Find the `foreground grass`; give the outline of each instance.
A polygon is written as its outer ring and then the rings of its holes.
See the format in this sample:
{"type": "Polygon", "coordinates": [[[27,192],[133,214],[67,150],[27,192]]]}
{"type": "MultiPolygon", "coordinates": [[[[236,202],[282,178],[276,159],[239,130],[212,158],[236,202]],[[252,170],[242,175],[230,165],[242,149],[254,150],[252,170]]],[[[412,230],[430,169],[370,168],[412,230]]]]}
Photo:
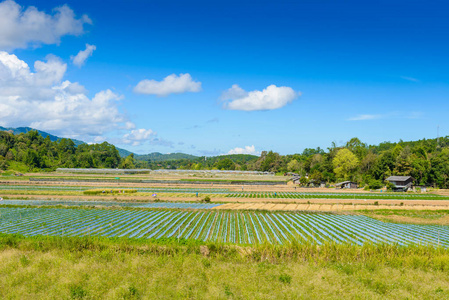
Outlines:
{"type": "Polygon", "coordinates": [[[81,238],[29,237],[0,234],[0,299],[154,299],[295,299],[300,298],[313,299],[320,298],[345,299],[349,298],[390,299],[406,298],[425,299],[447,299],[449,295],[449,250],[419,247],[377,246],[321,245],[293,245],[278,247],[267,245],[250,248],[217,244],[206,244],[210,253],[206,256],[200,253],[201,243],[196,241],[104,239],[81,238]]]}
{"type": "Polygon", "coordinates": [[[441,225],[449,225],[449,210],[408,210],[381,209],[377,210],[363,210],[357,211],[362,214],[385,222],[404,223],[414,224],[441,225]]]}

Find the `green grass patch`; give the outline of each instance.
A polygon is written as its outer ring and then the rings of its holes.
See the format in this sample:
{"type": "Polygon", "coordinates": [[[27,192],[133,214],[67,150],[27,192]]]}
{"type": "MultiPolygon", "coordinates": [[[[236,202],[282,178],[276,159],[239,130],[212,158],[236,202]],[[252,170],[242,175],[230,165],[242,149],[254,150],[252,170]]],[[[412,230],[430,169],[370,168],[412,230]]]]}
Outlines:
{"type": "Polygon", "coordinates": [[[137,190],[135,189],[89,189],[91,190],[87,190],[83,191],[83,194],[88,195],[101,195],[120,194],[128,194],[137,193],[137,190]]]}
{"type": "Polygon", "coordinates": [[[221,244],[190,241],[162,240],[137,240],[121,239],[57,237],[28,237],[0,234],[0,298],[5,299],[206,299],[297,299],[298,295],[306,299],[449,299],[449,254],[447,249],[425,247],[377,246],[370,245],[358,246],[327,244],[319,246],[311,244],[279,246],[264,245],[253,247],[243,247],[221,244]],[[209,254],[204,252],[206,246],[209,254]]]}

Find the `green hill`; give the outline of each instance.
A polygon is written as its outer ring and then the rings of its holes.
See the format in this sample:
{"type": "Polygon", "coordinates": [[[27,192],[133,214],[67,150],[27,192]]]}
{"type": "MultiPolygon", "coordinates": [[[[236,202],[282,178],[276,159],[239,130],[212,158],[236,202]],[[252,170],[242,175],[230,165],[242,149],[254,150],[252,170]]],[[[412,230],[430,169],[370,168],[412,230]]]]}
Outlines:
{"type": "MultiPolygon", "coordinates": [[[[0,126],[0,131],[10,131],[14,134],[26,133],[32,130],[36,130],[43,138],[46,138],[48,135],[50,139],[53,142],[61,139],[63,138],[48,133],[43,131],[28,127],[24,127],[12,128],[13,127],[7,128],[0,126]]],[[[119,152],[120,157],[126,157],[132,153],[130,151],[116,147],[116,148],[119,152]]],[[[78,146],[82,144],[85,144],[85,142],[79,140],[73,139],[71,139],[77,147],[78,146]]]]}

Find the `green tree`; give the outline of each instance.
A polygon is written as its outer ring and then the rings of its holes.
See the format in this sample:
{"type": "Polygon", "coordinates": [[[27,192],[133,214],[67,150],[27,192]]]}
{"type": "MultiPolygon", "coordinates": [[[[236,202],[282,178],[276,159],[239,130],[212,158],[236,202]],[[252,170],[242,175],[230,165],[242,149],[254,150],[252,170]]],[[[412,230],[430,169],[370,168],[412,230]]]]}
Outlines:
{"type": "Polygon", "coordinates": [[[287,167],[288,171],[293,172],[299,172],[299,171],[301,167],[300,163],[295,159],[291,160],[287,165],[287,167]]]}
{"type": "Polygon", "coordinates": [[[133,169],[135,168],[134,161],[134,154],[131,153],[131,154],[127,156],[125,160],[124,160],[120,166],[121,168],[126,169],[133,169]]]}
{"type": "Polygon", "coordinates": [[[357,169],[359,162],[358,158],[349,150],[345,148],[339,150],[333,160],[334,172],[336,173],[337,177],[346,180],[348,180],[352,178],[356,169],[357,169]]]}

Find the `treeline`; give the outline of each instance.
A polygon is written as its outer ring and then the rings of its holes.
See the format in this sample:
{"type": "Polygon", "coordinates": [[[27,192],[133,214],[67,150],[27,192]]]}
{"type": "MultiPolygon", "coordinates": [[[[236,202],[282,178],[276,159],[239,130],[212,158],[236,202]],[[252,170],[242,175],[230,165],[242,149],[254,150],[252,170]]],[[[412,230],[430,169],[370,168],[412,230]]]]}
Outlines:
{"type": "Polygon", "coordinates": [[[10,167],[16,169],[30,171],[49,170],[53,170],[58,167],[79,168],[115,168],[120,167],[123,162],[115,146],[107,143],[87,145],[89,144],[82,144],[77,147],[71,139],[61,139],[57,141],[51,141],[49,136],[43,138],[37,131],[33,130],[26,133],[22,133],[15,135],[6,131],[0,131],[0,169],[6,170],[10,167]]]}
{"type": "Polygon", "coordinates": [[[69,139],[62,139],[52,142],[48,137],[44,138],[34,131],[17,135],[4,131],[0,131],[0,169],[14,169],[18,166],[22,166],[32,170],[53,170],[58,167],[81,168],[131,168],[170,169],[191,169],[250,170],[280,173],[292,172],[301,175],[303,183],[316,182],[326,182],[330,183],[346,180],[351,180],[370,187],[375,188],[382,186],[386,178],[392,175],[411,176],[415,178],[415,184],[422,185],[430,185],[442,188],[449,188],[449,137],[406,142],[401,141],[397,143],[385,142],[378,145],[368,145],[362,142],[357,137],[352,139],[343,146],[336,146],[334,142],[327,150],[319,148],[313,149],[307,148],[301,154],[281,155],[272,151],[263,151],[259,157],[252,155],[227,155],[212,157],[200,157],[161,161],[148,160],[144,161],[135,159],[132,154],[125,158],[121,158],[116,148],[112,145],[105,142],[101,144],[82,144],[77,146],[69,139]]]}
{"type": "Polygon", "coordinates": [[[162,168],[167,169],[179,169],[202,170],[209,170],[213,169],[222,170],[247,170],[248,166],[252,163],[258,160],[258,156],[245,154],[234,154],[232,155],[223,155],[212,157],[197,157],[190,159],[183,159],[171,160],[159,161],[150,159],[146,162],[149,168],[154,169],[162,168]]]}
{"type": "Polygon", "coordinates": [[[263,151],[259,157],[248,155],[239,155],[219,156],[211,158],[200,158],[193,160],[177,160],[162,162],[148,162],[152,168],[156,167],[190,169],[198,169],[251,170],[281,173],[293,172],[301,175],[303,184],[325,182],[330,183],[347,180],[353,181],[371,188],[379,188],[385,184],[385,179],[391,175],[410,176],[414,177],[416,185],[429,185],[444,188],[449,188],[449,137],[444,137],[437,139],[426,139],[408,142],[400,141],[396,143],[384,142],[377,145],[368,145],[357,138],[353,138],[343,146],[336,146],[334,142],[327,150],[319,148],[313,149],[307,148],[301,154],[281,155],[272,151],[263,151]]]}
{"type": "Polygon", "coordinates": [[[261,171],[284,172],[294,172],[302,175],[304,181],[321,182],[334,182],[346,180],[354,181],[372,188],[378,188],[384,185],[384,180],[391,175],[410,176],[414,177],[416,185],[430,185],[442,188],[449,188],[449,137],[435,139],[426,139],[408,142],[401,141],[397,143],[385,142],[378,145],[368,145],[362,142],[357,138],[353,138],[342,147],[338,147],[334,144],[325,151],[319,148],[315,149],[305,149],[302,154],[298,154],[282,156],[273,152],[264,152],[254,164],[248,165],[248,170],[257,169],[261,171]]]}

